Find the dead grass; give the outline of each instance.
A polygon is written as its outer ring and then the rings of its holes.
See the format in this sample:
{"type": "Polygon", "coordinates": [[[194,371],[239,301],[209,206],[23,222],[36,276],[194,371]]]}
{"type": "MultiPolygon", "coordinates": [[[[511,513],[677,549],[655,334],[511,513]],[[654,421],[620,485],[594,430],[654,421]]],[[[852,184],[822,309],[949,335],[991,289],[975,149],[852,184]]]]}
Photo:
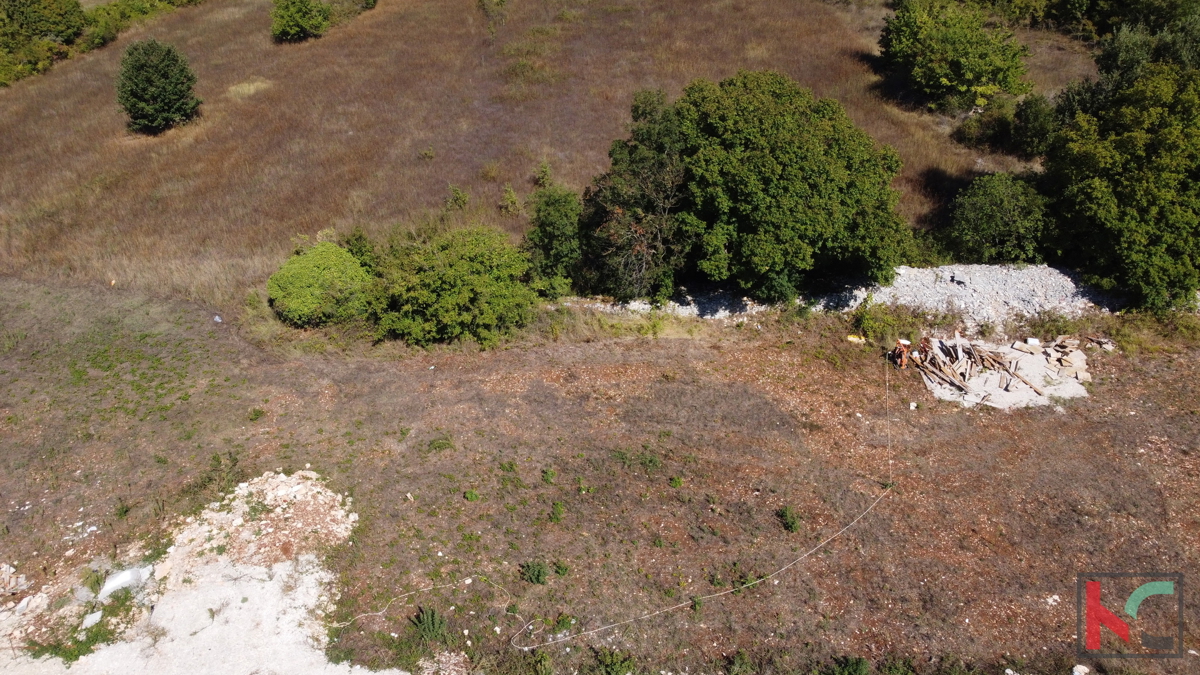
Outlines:
{"type": "MultiPolygon", "coordinates": [[[[413,597],[336,634],[331,655],[374,667],[410,663],[437,645],[412,642],[410,620],[419,604],[447,617],[447,646],[462,648],[487,672],[527,672],[508,641],[528,620],[541,619],[543,637],[566,626],[587,629],[718,591],[774,570],[860,513],[885,483],[895,492],[856,528],[780,580],[546,651],[555,673],[587,668],[591,647],[630,651],[648,671],[714,672],[741,650],[760,673],[807,672],[837,656],[913,657],[926,675],[958,658],[994,673],[1020,661],[1023,673],[1057,673],[1072,654],[1074,573],[1079,569],[1197,568],[1200,548],[1196,330],[1124,316],[1110,320],[1158,349],[1092,357],[1093,398],[1064,404],[1067,410],[969,411],[935,401],[911,374],[885,371],[879,348],[848,343],[844,316],[763,316],[760,330],[715,324],[689,337],[686,321],[652,336],[645,320],[615,329],[616,318],[582,314],[552,340],[553,316],[526,337],[491,352],[448,348],[387,359],[262,352],[194,306],[158,303],[120,290],[107,293],[0,280],[0,348],[0,548],[37,587],[60,565],[113,552],[251,474],[313,465],[336,491],[351,494],[362,520],[352,542],[329,559],[344,580],[337,621],[379,610],[400,593],[471,577],[475,583],[413,597]],[[517,565],[528,562],[565,565],[542,585],[522,581],[517,565]],[[786,505],[799,515],[797,532],[788,532],[775,514],[786,505]]],[[[1146,672],[1183,675],[1187,665],[1163,661],[1146,672]]],[[[1043,316],[1039,331],[1061,330],[1043,316]]]]}
{"type": "Polygon", "coordinates": [[[883,10],[875,3],[837,7],[809,0],[513,1],[493,40],[474,0],[386,2],[304,45],[275,45],[268,39],[269,0],[212,0],[131,29],[116,42],[0,92],[0,153],[5,159],[5,180],[0,185],[0,271],[35,277],[55,277],[128,287],[234,307],[287,256],[292,235],[359,224],[376,233],[439,208],[448,182],[464,188],[489,209],[483,218],[517,236],[526,225],[523,219],[502,219],[494,208],[508,182],[525,194],[537,163],[548,160],[559,178],[579,189],[606,167],[609,143],[623,134],[635,90],[659,86],[675,96],[694,78],[722,79],[743,68],[774,68],[845,104],[853,118],[878,140],[896,147],[907,165],[898,182],[904,214],[919,225],[944,198],[944,180],[1009,161],[959,147],[949,139],[950,121],[895,106],[876,94],[877,77],[868,66],[883,10]],[[199,76],[198,93],[205,102],[198,122],[151,139],[126,133],[112,87],[121,53],[129,42],[151,35],[181,47],[199,76]]]}

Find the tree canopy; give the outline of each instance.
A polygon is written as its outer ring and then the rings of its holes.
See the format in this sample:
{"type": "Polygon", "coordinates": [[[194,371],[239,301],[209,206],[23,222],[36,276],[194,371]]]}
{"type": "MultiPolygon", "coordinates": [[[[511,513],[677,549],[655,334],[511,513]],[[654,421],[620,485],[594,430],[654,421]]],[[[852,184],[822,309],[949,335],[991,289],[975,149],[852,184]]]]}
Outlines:
{"type": "Polygon", "coordinates": [[[990,25],[987,14],[979,8],[950,0],[897,0],[895,15],[886,19],[880,42],[882,59],[890,70],[937,105],[953,107],[984,105],[989,99],[1002,92],[1017,95],[1027,92],[1032,87],[1024,78],[1026,68],[1023,58],[1029,54],[1028,49],[1014,40],[1012,32],[1004,27],[990,25]]]}
{"type": "Polygon", "coordinates": [[[870,136],[856,128],[838,102],[818,98],[786,77],[775,72],[743,72],[718,84],[701,79],[691,84],[677,102],[668,105],[662,93],[642,93],[634,99],[631,138],[613,143],[611,170],[596,180],[584,199],[584,263],[603,290],[625,297],[669,292],[680,279],[732,283],[753,297],[768,301],[788,300],[818,279],[858,274],[880,282],[889,281],[911,242],[911,234],[895,210],[897,195],[890,185],[901,166],[894,150],[878,147],[870,136]]]}
{"type": "Polygon", "coordinates": [[[147,133],[157,133],[173,126],[187,122],[197,114],[201,101],[192,94],[196,79],[183,55],[173,46],[149,39],[133,43],[128,47],[122,60],[117,86],[117,99],[128,114],[130,130],[147,133]]]}
{"type": "Polygon", "coordinates": [[[1086,270],[1088,280],[1106,289],[1121,289],[1131,293],[1138,304],[1154,309],[1191,305],[1200,286],[1200,71],[1172,64],[1147,64],[1133,81],[1116,89],[1099,109],[1079,110],[1053,138],[1046,159],[1048,194],[1058,195],[1056,206],[1064,236],[1058,244],[1066,258],[1086,270]]]}

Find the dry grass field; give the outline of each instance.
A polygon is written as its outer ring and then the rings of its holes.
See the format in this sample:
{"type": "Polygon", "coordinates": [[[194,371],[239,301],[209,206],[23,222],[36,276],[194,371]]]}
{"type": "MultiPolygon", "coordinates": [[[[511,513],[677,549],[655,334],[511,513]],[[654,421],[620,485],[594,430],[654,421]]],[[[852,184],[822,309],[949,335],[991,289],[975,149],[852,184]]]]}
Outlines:
{"type": "MultiPolygon", "coordinates": [[[[633,91],[659,86],[675,96],[693,78],[721,79],[741,69],[775,68],[845,105],[853,118],[880,142],[896,146],[906,165],[898,184],[904,214],[919,226],[943,197],[947,181],[1011,162],[965,149],[950,141],[951,120],[899,107],[880,96],[870,62],[884,10],[879,2],[832,6],[811,0],[514,0],[493,39],[474,0],[383,0],[379,6],[307,44],[277,45],[270,42],[268,0],[212,0],[168,14],[126,33],[115,43],[0,91],[0,272],[130,287],[232,307],[274,270],[291,249],[294,235],[359,224],[377,232],[437,209],[452,183],[473,196],[473,217],[519,234],[526,225],[521,219],[503,220],[495,208],[506,183],[526,195],[532,170],[542,159],[550,162],[560,179],[578,189],[606,167],[608,145],[623,134],[633,91]],[[157,137],[140,137],[125,131],[113,86],[122,51],[131,41],[152,36],[176,45],[186,54],[199,78],[198,95],[205,101],[199,121],[157,137]]],[[[1032,77],[1053,86],[1087,69],[1088,55],[1047,34],[1029,34],[1041,44],[1032,77]]]]}
{"type": "MultiPolygon", "coordinates": [[[[340,493],[351,494],[361,520],[350,544],[329,553],[343,592],[335,621],[386,610],[335,632],[329,656],[369,666],[414,666],[410,620],[419,604],[449,617],[453,648],[463,649],[488,673],[533,673],[519,649],[565,631],[595,628],[744,584],[789,562],[857,517],[891,484],[891,492],[858,525],[795,568],[759,586],[543,650],[561,674],[589,665],[591,647],[617,647],[635,655],[649,672],[734,672],[732,658],[744,651],[742,673],[811,673],[811,665],[846,655],[913,659],[921,674],[951,675],[958,660],[996,675],[1008,666],[1025,675],[1063,675],[1073,662],[1075,573],[1082,569],[1200,569],[1200,397],[1196,343],[1126,334],[1127,353],[1092,356],[1093,396],[1039,411],[968,411],[935,400],[911,373],[887,372],[875,348],[847,343],[843,318],[761,318],[761,330],[695,322],[677,338],[634,336],[554,341],[551,331],[531,333],[494,352],[440,349],[396,361],[273,355],[252,347],[204,309],[124,291],[65,290],[6,279],[0,290],[0,550],[37,584],[161,530],[248,475],[313,466],[340,493]],[[541,586],[521,580],[517,564],[534,561],[566,566],[541,586]],[[476,582],[387,602],[404,593],[471,577],[476,582]],[[776,514],[787,505],[799,515],[799,531],[787,533],[776,514]],[[536,636],[519,635],[525,620],[546,619],[536,636]]],[[[1140,663],[1136,672],[1184,675],[1195,662],[1140,663]]],[[[1197,607],[1188,606],[1187,645],[1196,644],[1197,607]]]]}

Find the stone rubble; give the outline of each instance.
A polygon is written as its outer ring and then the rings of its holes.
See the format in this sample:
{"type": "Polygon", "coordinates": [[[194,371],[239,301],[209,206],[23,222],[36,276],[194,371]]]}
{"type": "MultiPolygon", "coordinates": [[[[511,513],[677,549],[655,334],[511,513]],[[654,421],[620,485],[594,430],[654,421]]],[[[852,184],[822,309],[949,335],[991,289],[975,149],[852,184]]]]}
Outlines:
{"type": "MultiPolygon", "coordinates": [[[[888,287],[874,286],[860,287],[809,299],[817,310],[848,311],[855,309],[870,296],[873,303],[902,305],[925,311],[961,314],[968,329],[974,329],[986,324],[999,328],[1009,319],[1049,312],[1075,316],[1107,303],[1105,299],[1078,283],[1067,273],[1045,265],[949,265],[935,268],[897,267],[894,283],[888,287]]],[[[731,321],[744,320],[772,308],[726,291],[692,293],[672,300],[656,310],[669,315],[731,321]]],[[[561,305],[610,313],[646,313],[657,309],[644,299],[622,303],[577,298],[564,300],[561,305]]]]}
{"type": "Polygon", "coordinates": [[[857,308],[870,294],[873,303],[902,305],[921,310],[961,314],[968,327],[973,329],[985,324],[1000,328],[1009,319],[1049,312],[1070,316],[1078,316],[1098,306],[1099,296],[1076,282],[1070,275],[1045,265],[1010,266],[1004,265],[950,265],[933,268],[897,267],[895,280],[891,286],[862,288],[822,299],[818,307],[846,310],[857,308]]]}
{"type": "MultiPolygon", "coordinates": [[[[350,511],[351,499],[329,490],[311,470],[288,475],[271,472],[237,486],[227,497],[180,523],[166,556],[151,567],[128,564],[110,574],[104,586],[135,588],[133,616],[122,623],[104,613],[110,603],[79,587],[81,577],[73,567],[61,570],[54,583],[0,612],[0,643],[23,644],[27,638],[52,638],[54,627],[77,630],[105,622],[122,636],[116,643],[102,645],[67,668],[62,661],[49,657],[34,661],[19,650],[0,650],[0,672],[17,675],[106,675],[121,672],[167,675],[215,675],[233,672],[278,672],[293,675],[350,675],[350,665],[329,663],[323,652],[327,633],[322,619],[333,609],[337,598],[333,575],[320,564],[319,553],[347,539],[358,516],[350,511]]],[[[127,558],[140,558],[140,551],[129,551],[127,558]]],[[[3,574],[15,576],[7,566],[3,574]]]]}

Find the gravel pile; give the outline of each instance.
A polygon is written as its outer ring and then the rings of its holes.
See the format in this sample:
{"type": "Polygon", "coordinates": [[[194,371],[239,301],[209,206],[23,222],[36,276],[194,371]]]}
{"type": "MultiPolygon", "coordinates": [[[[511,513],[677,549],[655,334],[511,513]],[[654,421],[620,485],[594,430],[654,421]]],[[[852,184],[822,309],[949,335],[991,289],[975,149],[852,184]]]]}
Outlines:
{"type": "MultiPolygon", "coordinates": [[[[936,268],[898,267],[893,286],[856,288],[816,298],[815,308],[831,311],[847,311],[856,308],[871,294],[874,303],[903,305],[927,311],[961,313],[969,329],[987,323],[1000,328],[1008,318],[1030,316],[1049,311],[1073,317],[1104,303],[1096,293],[1079,284],[1068,274],[1045,265],[1012,266],[990,265],[950,265],[936,268]]],[[[684,295],[658,309],[666,314],[732,321],[743,320],[770,308],[725,291],[713,291],[684,295]]],[[[611,303],[588,299],[576,299],[562,304],[606,312],[648,312],[655,308],[647,302],[611,303]]]]}
{"type": "Polygon", "coordinates": [[[1018,316],[1031,316],[1047,311],[1069,316],[1077,316],[1099,305],[1099,297],[1063,272],[1045,265],[1013,266],[985,265],[951,265],[935,268],[898,267],[895,282],[889,287],[861,288],[824,298],[817,305],[827,309],[849,310],[859,306],[870,293],[873,302],[884,304],[898,304],[929,311],[944,311],[961,314],[970,328],[986,323],[999,327],[1008,319],[1018,316]]]}

